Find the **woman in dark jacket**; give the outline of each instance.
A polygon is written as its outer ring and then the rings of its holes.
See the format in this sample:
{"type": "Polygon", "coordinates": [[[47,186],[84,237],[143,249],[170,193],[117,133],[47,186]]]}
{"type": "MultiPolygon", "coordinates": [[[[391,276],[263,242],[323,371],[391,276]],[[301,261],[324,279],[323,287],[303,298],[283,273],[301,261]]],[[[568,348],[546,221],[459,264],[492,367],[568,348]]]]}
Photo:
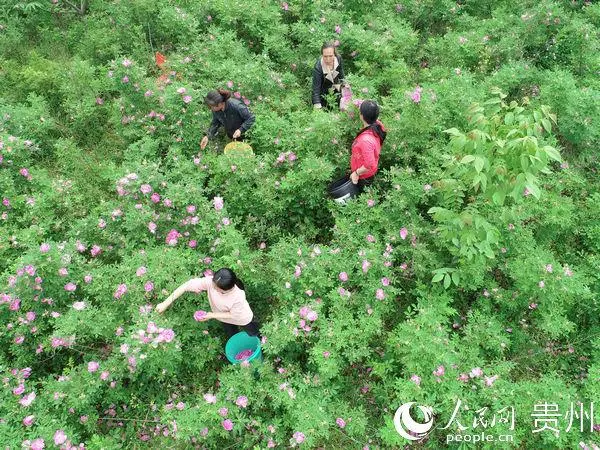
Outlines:
{"type": "Polygon", "coordinates": [[[255,118],[246,105],[236,99],[230,98],[230,91],[220,89],[218,90],[210,91],[205,98],[205,102],[210,108],[213,114],[212,122],[207,133],[201,141],[200,146],[203,150],[208,143],[209,139],[215,137],[220,127],[223,126],[227,135],[231,139],[236,139],[243,140],[245,132],[254,124],[255,118]]]}
{"type": "Polygon", "coordinates": [[[328,106],[325,96],[330,93],[334,93],[337,99],[338,105],[341,97],[341,89],[344,78],[344,71],[341,57],[335,51],[335,45],[331,42],[325,42],[321,49],[321,56],[317,61],[314,67],[313,73],[312,94],[312,103],[315,108],[329,107],[328,106]]]}

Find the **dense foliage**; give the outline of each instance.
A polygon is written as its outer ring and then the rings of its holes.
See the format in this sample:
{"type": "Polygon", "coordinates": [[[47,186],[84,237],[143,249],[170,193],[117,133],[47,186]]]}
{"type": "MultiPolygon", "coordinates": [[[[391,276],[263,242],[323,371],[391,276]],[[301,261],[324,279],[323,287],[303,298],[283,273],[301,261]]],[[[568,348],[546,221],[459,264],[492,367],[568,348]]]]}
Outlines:
{"type": "Polygon", "coordinates": [[[439,449],[462,422],[467,431],[512,434],[514,448],[565,448],[595,441],[595,420],[582,415],[600,395],[600,185],[598,178],[600,135],[600,3],[575,0],[469,2],[442,0],[313,1],[222,0],[34,1],[0,0],[0,373],[0,445],[7,448],[190,448],[364,448],[398,448],[408,443],[396,430],[392,420],[399,405],[412,401],[433,407],[436,428],[416,446],[439,449]],[[355,99],[376,99],[388,132],[375,185],[344,207],[326,198],[326,183],[347,170],[350,144],[360,126],[355,106],[344,112],[312,111],[309,80],[323,40],[336,40],[355,99]],[[188,294],[161,316],[152,309],[183,281],[221,267],[232,267],[245,282],[248,298],[262,327],[264,363],[231,366],[223,356],[225,338],[218,321],[195,322],[193,312],[207,307],[205,297],[188,294]],[[249,134],[255,157],[222,155],[223,140],[212,141],[204,152],[197,146],[210,123],[210,110],[201,103],[206,91],[227,86],[247,103],[258,119],[249,134]],[[559,433],[544,428],[531,417],[541,403],[557,404],[559,433]],[[514,431],[507,420],[489,424],[505,406],[514,408],[514,431]],[[156,50],[168,58],[162,69],[154,63],[156,50]],[[462,405],[454,422],[444,430],[458,402],[462,405]]]}

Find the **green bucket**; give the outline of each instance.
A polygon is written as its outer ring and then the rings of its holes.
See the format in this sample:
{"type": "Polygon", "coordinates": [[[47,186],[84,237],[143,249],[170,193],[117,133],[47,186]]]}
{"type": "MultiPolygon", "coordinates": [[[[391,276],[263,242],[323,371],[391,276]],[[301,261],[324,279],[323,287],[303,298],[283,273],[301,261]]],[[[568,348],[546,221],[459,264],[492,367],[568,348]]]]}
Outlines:
{"type": "Polygon", "coordinates": [[[260,341],[257,336],[249,336],[244,330],[232,336],[227,342],[225,348],[226,358],[233,364],[239,364],[245,360],[249,362],[258,362],[262,361],[262,355],[260,341]],[[236,360],[236,355],[246,350],[251,350],[252,352],[251,356],[242,360],[236,360]]]}

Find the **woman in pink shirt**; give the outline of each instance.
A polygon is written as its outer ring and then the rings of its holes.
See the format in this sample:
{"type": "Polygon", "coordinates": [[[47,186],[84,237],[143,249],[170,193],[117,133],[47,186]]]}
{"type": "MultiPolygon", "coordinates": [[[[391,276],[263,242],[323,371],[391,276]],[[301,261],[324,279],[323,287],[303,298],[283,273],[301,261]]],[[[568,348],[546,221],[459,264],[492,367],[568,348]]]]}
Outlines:
{"type": "Polygon", "coordinates": [[[357,184],[361,190],[367,185],[371,184],[374,176],[378,169],[378,164],[381,148],[387,133],[382,123],[378,120],[379,112],[379,107],[376,102],[369,100],[361,102],[360,111],[360,117],[363,127],[358,134],[353,142],[352,147],[351,159],[350,163],[352,172],[350,178],[353,184],[357,184]]]}
{"type": "Polygon", "coordinates": [[[203,291],[207,292],[209,302],[212,312],[208,312],[201,321],[216,319],[222,322],[226,333],[230,337],[237,333],[240,325],[251,337],[259,334],[258,324],[253,321],[253,313],[247,301],[242,281],[238,279],[233,271],[227,268],[221,268],[212,277],[194,278],[181,285],[163,302],[156,306],[156,311],[162,313],[179,297],[186,292],[192,292],[198,294],[203,291]]]}

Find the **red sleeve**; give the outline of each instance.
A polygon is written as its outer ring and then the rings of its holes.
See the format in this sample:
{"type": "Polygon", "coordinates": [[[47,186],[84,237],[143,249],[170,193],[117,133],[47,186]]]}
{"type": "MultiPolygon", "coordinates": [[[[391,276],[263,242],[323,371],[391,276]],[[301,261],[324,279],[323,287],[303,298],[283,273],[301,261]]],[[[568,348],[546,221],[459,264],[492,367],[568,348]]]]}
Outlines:
{"type": "Polygon", "coordinates": [[[367,138],[360,141],[359,147],[364,166],[370,171],[375,169],[377,166],[377,162],[375,156],[376,146],[372,139],[367,138]]]}

